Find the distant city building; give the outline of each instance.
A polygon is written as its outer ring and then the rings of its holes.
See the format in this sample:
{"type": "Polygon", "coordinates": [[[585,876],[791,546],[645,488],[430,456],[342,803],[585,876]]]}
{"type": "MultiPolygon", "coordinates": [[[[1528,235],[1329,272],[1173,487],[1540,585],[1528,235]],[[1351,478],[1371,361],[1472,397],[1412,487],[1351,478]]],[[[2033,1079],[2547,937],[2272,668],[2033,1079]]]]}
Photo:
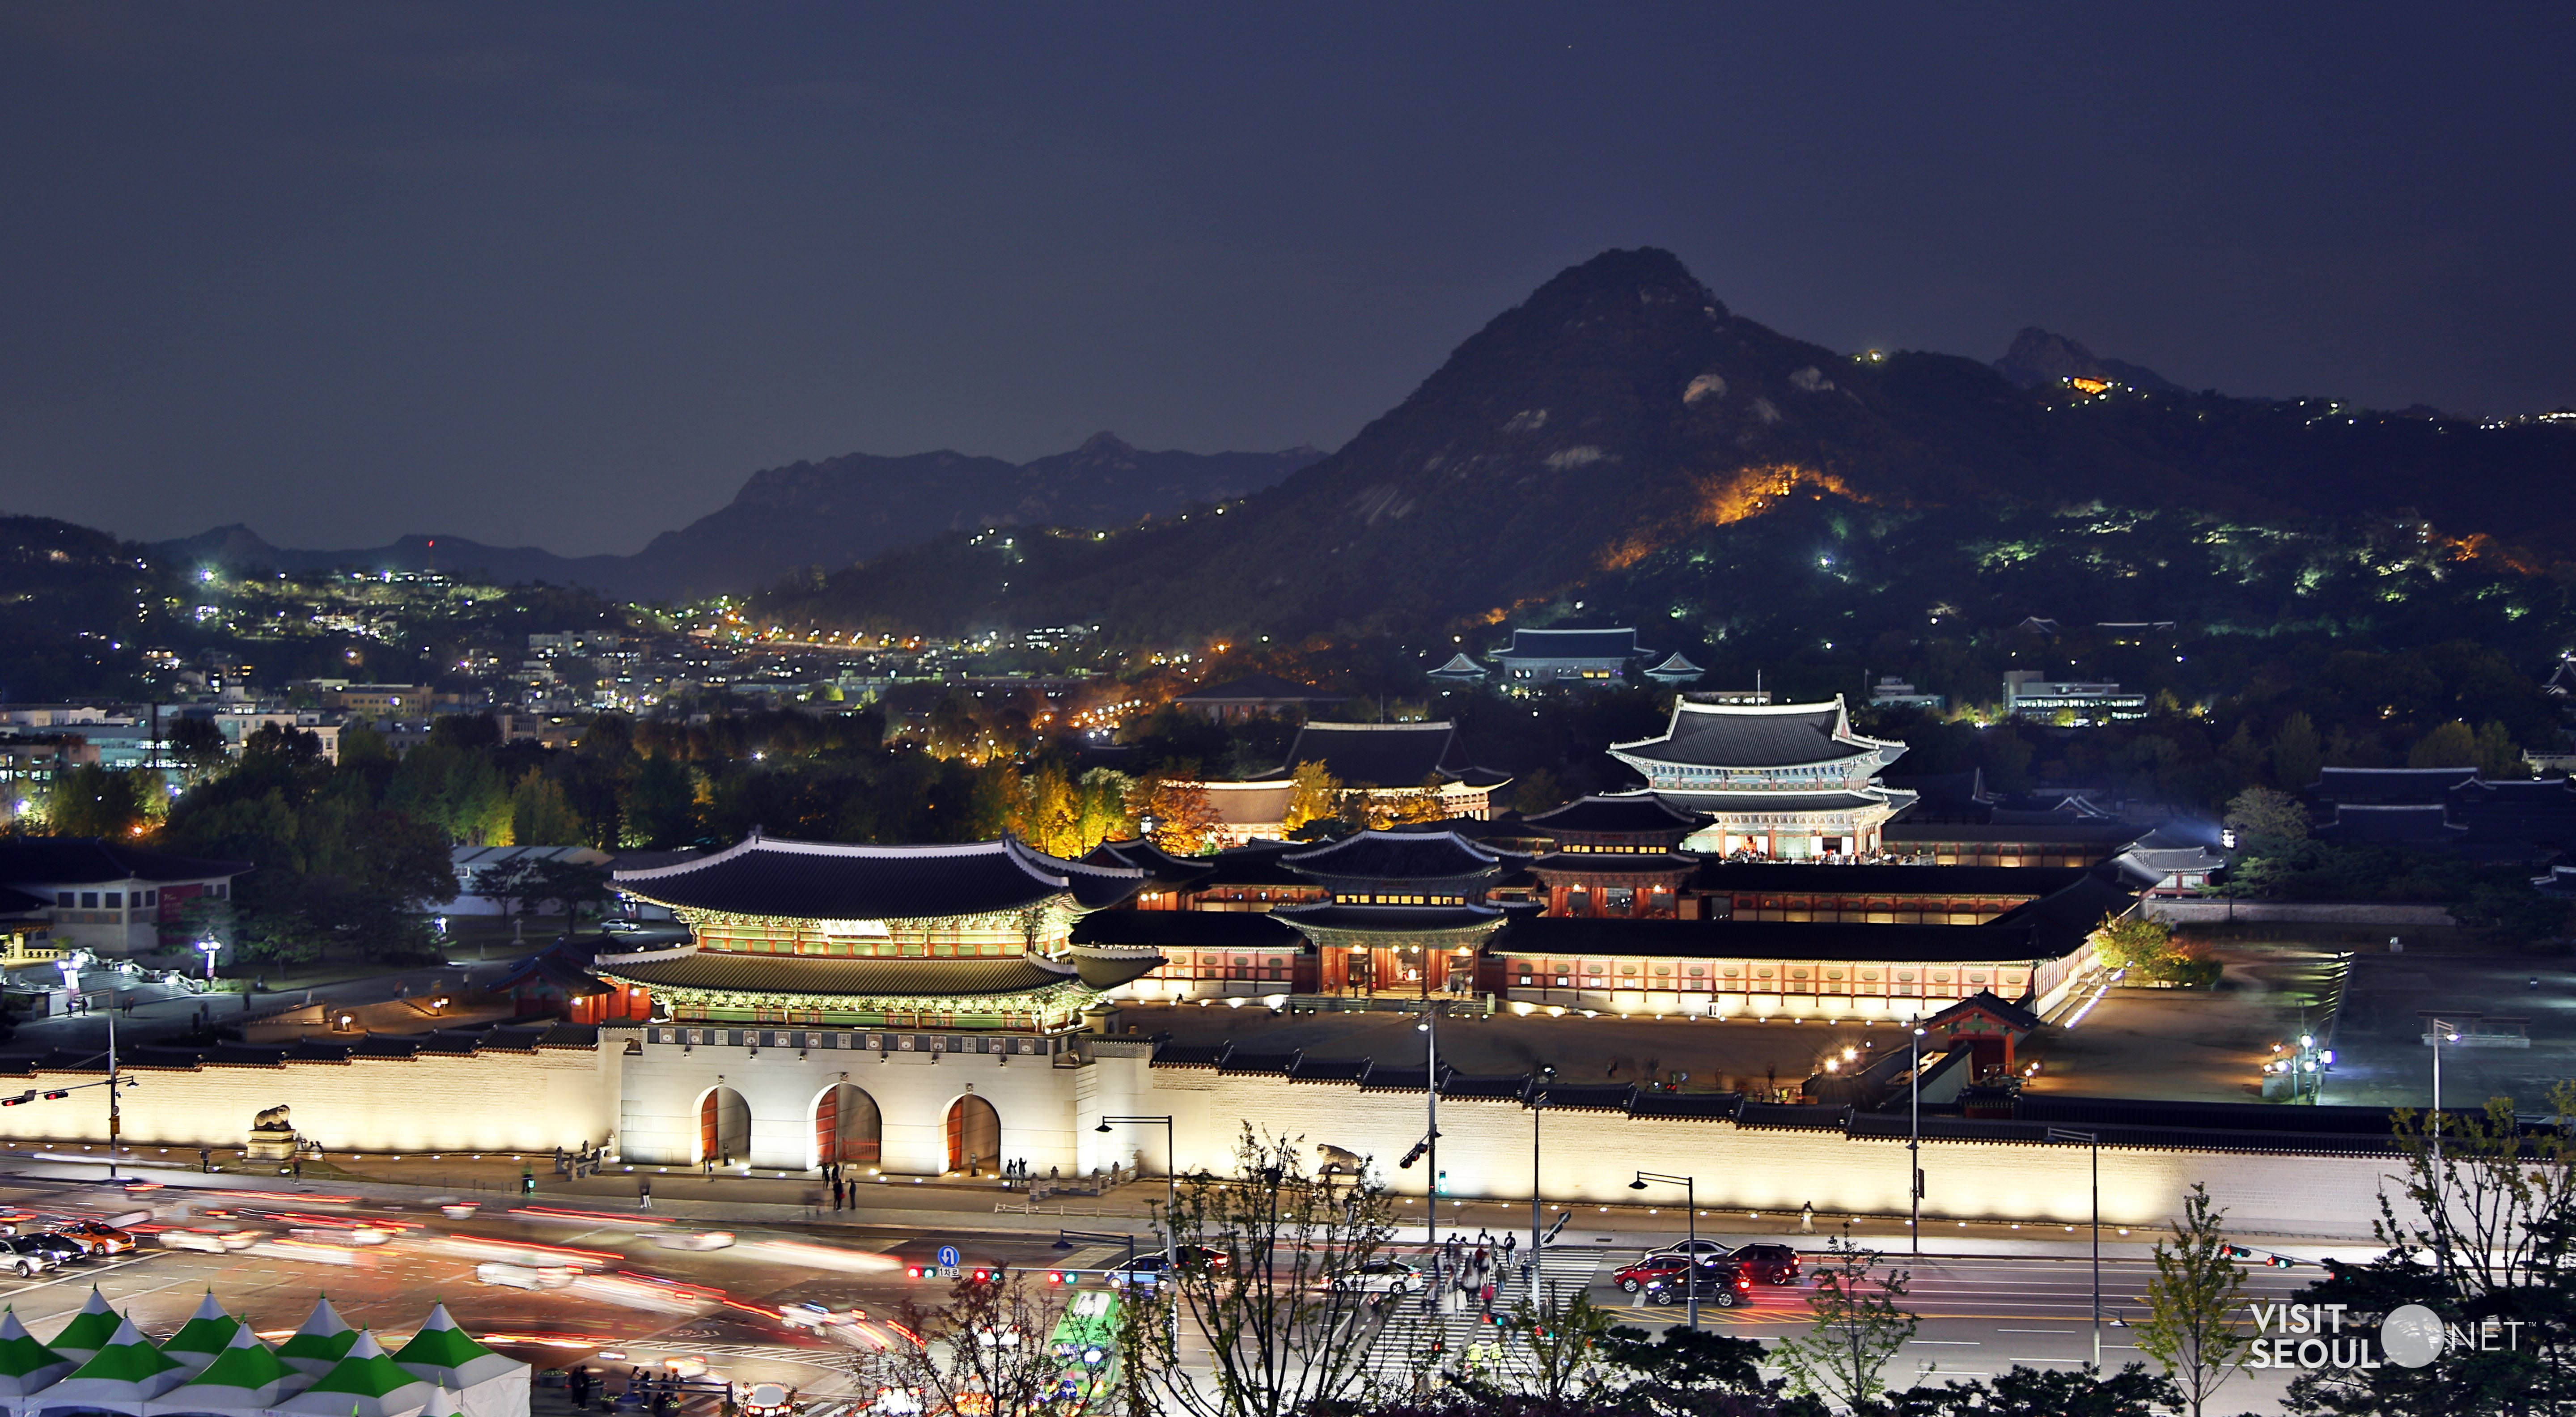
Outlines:
{"type": "Polygon", "coordinates": [[[1654,653],[1637,644],[1634,629],[1514,629],[1511,646],[1490,656],[1500,670],[1504,687],[1519,690],[1565,686],[1604,686],[1624,682],[1630,665],[1654,653]]]}
{"type": "Polygon", "coordinates": [[[1845,702],[1839,695],[1829,702],[1762,706],[1703,703],[1688,695],[1676,704],[1665,736],[1611,745],[1609,754],[1646,776],[1649,790],[1678,810],[1713,818],[1684,844],[1693,850],[1712,854],[1794,859],[1875,855],[1883,825],[1914,800],[1912,794],[1880,785],[1876,775],[1905,751],[1904,743],[1870,739],[1852,731],[1845,702]]]}
{"type": "Polygon", "coordinates": [[[1348,696],[1329,693],[1266,673],[1256,673],[1189,691],[1172,700],[1182,710],[1219,722],[1267,715],[1298,717],[1346,704],[1348,696]]]}
{"type": "Polygon", "coordinates": [[[2078,722],[2095,723],[2116,720],[2142,719],[2148,715],[2146,695],[2127,691],[2117,682],[2073,682],[2041,679],[2038,671],[2007,671],[2003,686],[2003,712],[2008,716],[2053,717],[2061,713],[2071,713],[2078,722]]]}
{"type": "Polygon", "coordinates": [[[254,869],[249,863],[192,858],[89,838],[53,837],[0,837],[0,886],[50,903],[50,946],[57,948],[83,948],[114,954],[150,953],[160,948],[162,928],[182,926],[187,905],[198,898],[230,899],[232,878],[254,869]]]}
{"type": "Polygon", "coordinates": [[[1871,688],[1869,700],[1870,707],[1911,707],[1935,710],[1946,708],[1946,695],[1920,691],[1910,682],[1894,677],[1885,677],[1877,681],[1871,688]]]}
{"type": "Polygon", "coordinates": [[[2538,861],[2576,847],[2576,783],[2565,777],[2485,781],[2475,768],[2374,769],[2327,767],[2303,794],[2315,823],[2313,834],[2320,840],[2381,843],[2452,852],[2488,861],[2538,861]]]}

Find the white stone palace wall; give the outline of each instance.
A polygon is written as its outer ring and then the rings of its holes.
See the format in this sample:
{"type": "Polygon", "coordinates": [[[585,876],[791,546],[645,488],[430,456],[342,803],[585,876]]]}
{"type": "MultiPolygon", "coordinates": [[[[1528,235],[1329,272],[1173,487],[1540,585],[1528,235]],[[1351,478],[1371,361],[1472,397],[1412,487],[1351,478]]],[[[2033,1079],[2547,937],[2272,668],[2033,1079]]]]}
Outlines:
{"type": "MultiPolygon", "coordinates": [[[[1820,1212],[1901,1215],[1907,1211],[1905,1142],[1847,1141],[1841,1133],[1745,1129],[1724,1122],[1631,1119],[1615,1113],[1549,1111],[1539,1120],[1542,1193],[1551,1204],[1681,1204],[1680,1188],[1661,1187],[1642,1195],[1628,1187],[1639,1169],[1694,1176],[1701,1208],[1791,1213],[1810,1203],[1820,1212]]],[[[1424,1195],[1427,1164],[1398,1172],[1393,1163],[1425,1133],[1424,1096],[1190,1069],[1148,1068],[1139,1060],[1103,1060],[1099,1107],[1178,1118],[1182,1167],[1227,1171],[1242,1122],[1373,1156],[1404,1193],[1424,1195]]],[[[2160,1226],[2179,1212],[2183,1194],[2194,1181],[2205,1183],[2238,1232],[2367,1239],[2392,1159],[2107,1148],[2101,1150],[2101,1203],[2105,1225],[2160,1226]]],[[[1925,1142],[1926,1219],[2080,1223],[2091,1218],[2091,1150],[2079,1145],[1925,1142]]],[[[1530,1194],[1532,1112],[1517,1104],[1443,1099],[1439,1159],[1451,1197],[1525,1202],[1530,1194]]],[[[1121,1160],[1161,1141],[1138,1136],[1121,1160]]]]}
{"type": "MultiPolygon", "coordinates": [[[[298,1132],[327,1151],[402,1154],[447,1151],[543,1151],[604,1141],[616,1124],[619,1053],[612,1048],[357,1061],[346,1064],[299,1063],[272,1067],[212,1066],[193,1071],[135,1070],[121,1103],[123,1140],[134,1146],[238,1148],[259,1111],[286,1104],[298,1132]]],[[[41,1100],[0,1112],[0,1137],[104,1143],[108,1136],[107,1089],[91,1086],[60,1100],[41,1100]]],[[[38,1074],[24,1080],[0,1079],[0,1088],[61,1088],[102,1081],[100,1073],[38,1074]]]]}

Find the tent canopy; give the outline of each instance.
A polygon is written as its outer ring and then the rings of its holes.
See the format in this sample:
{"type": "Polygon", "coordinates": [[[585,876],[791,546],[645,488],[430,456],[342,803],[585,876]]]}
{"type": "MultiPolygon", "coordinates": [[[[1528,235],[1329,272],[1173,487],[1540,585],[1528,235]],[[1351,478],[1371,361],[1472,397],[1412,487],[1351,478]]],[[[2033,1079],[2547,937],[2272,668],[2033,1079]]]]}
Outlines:
{"type": "Polygon", "coordinates": [[[120,1317],[112,1310],[94,1284],[90,1294],[74,1317],[48,1346],[58,1353],[85,1360],[111,1341],[120,1323],[120,1317]]]}
{"type": "Polygon", "coordinates": [[[78,1361],[54,1351],[36,1339],[17,1317],[12,1309],[0,1312],[0,1396],[22,1396],[55,1383],[75,1370],[78,1361]]]}

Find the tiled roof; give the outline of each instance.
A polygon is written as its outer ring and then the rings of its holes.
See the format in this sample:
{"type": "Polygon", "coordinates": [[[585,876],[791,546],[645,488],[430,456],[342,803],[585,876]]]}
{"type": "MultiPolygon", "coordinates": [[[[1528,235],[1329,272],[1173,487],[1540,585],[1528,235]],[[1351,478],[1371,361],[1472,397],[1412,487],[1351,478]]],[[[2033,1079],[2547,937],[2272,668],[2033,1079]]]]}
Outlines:
{"type": "Polygon", "coordinates": [[[1345,836],[1320,846],[1289,852],[1281,857],[1281,863],[1312,876],[1388,881],[1464,879],[1489,873],[1502,864],[1502,854],[1470,842],[1454,832],[1408,833],[1368,830],[1345,836]]]}
{"type": "Polygon", "coordinates": [[[1166,959],[1161,953],[1148,950],[1120,951],[1086,949],[1077,945],[1071,952],[1070,959],[1082,983],[1093,990],[1105,992],[1142,977],[1162,965],[1166,959]]]}
{"type": "Polygon", "coordinates": [[[1146,882],[1159,885],[1183,885],[1201,880],[1213,867],[1207,859],[1175,857],[1146,839],[1103,841],[1080,860],[1085,864],[1120,869],[1135,869],[1143,872],[1146,882]]]}
{"type": "Polygon", "coordinates": [[[62,837],[0,837],[0,884],[48,886],[135,880],[152,881],[184,881],[232,877],[255,869],[252,863],[189,857],[88,838],[62,837]]]}
{"type": "Polygon", "coordinates": [[[1550,835],[1573,834],[1595,835],[1686,834],[1704,821],[1700,815],[1677,810],[1651,792],[1587,796],[1563,806],[1527,817],[1525,823],[1533,832],[1550,835]]]}
{"type": "Polygon", "coordinates": [[[1528,1095],[1531,1079],[1524,1074],[1498,1077],[1472,1077],[1460,1075],[1445,1076],[1441,1089],[1443,1098],[1520,1102],[1528,1095]]]}
{"type": "Polygon", "coordinates": [[[1882,841],[1892,849],[1910,843],[2009,844],[2115,849],[2127,845],[2145,835],[2145,828],[2119,822],[2066,821],[2016,824],[1915,822],[1900,819],[1882,828],[1882,841]]]}
{"type": "Polygon", "coordinates": [[[1638,1118],[1710,1121],[1735,1121],[1747,1101],[1742,1094],[1733,1092],[1680,1094],[1656,1092],[1641,1092],[1632,1100],[1630,1116],[1638,1118]]]}
{"type": "Polygon", "coordinates": [[[1304,937],[1268,912],[1230,911],[1162,911],[1118,909],[1097,912],[1076,923],[1071,940],[1077,945],[1141,945],[1162,948],[1302,948],[1304,937]]]}
{"type": "Polygon", "coordinates": [[[49,899],[10,888],[0,887],[0,916],[27,916],[50,910],[53,903],[49,899]]]}
{"type": "Polygon", "coordinates": [[[1686,698],[1676,703],[1666,734],[1659,738],[1611,745],[1613,753],[1654,761],[1716,767],[1768,768],[1834,762],[1876,751],[1872,745],[1849,742],[1837,732],[1848,733],[1840,700],[1817,704],[1754,706],[1695,703],[1686,698]]]}
{"type": "Polygon", "coordinates": [[[679,958],[600,966],[603,975],[652,988],[860,997],[950,996],[965,997],[1016,994],[1074,981],[1078,977],[1074,967],[1027,955],[997,959],[858,958],[795,956],[702,951],[679,958]]]}
{"type": "Polygon", "coordinates": [[[2314,802],[2362,805],[2439,805],[2451,790],[2477,778],[2476,768],[2414,768],[2390,769],[2328,767],[2321,770],[2319,780],[2308,788],[2306,794],[2314,802]]]}
{"type": "Polygon", "coordinates": [[[1142,884],[1145,873],[1129,867],[1110,867],[1059,860],[1011,839],[957,846],[865,846],[794,841],[754,836],[716,855],[652,870],[615,873],[621,891],[662,905],[780,918],[873,920],[951,916],[1014,909],[1069,892],[1082,909],[1097,909],[1124,899],[1142,884]]]}
{"type": "Polygon", "coordinates": [[[2001,925],[2000,921],[1976,926],[1653,920],[1542,917],[1515,919],[1487,948],[1491,954],[1660,958],[1737,958],[1948,963],[2020,961],[2056,957],[2036,944],[2032,928],[2001,925]]]}
{"type": "Polygon", "coordinates": [[[1736,862],[1714,859],[1703,862],[1690,884],[1693,890],[1918,896],[2041,896],[2066,887],[2085,876],[2085,868],[1993,867],[1920,865],[1811,865],[1764,862],[1736,862]]]}
{"type": "Polygon", "coordinates": [[[1477,905],[1439,906],[1319,905],[1278,907],[1269,914],[1298,928],[1381,933],[1435,932],[1472,929],[1504,919],[1505,913],[1497,907],[1477,905]]]}
{"type": "Polygon", "coordinates": [[[1693,788],[1685,786],[1665,790],[1668,795],[1694,803],[1706,811],[1824,812],[1851,811],[1893,804],[1902,805],[1906,797],[1886,789],[1830,790],[1811,792],[1783,792],[1758,789],[1693,788]]]}
{"type": "Polygon", "coordinates": [[[1285,1077],[1291,1074],[1300,1060],[1302,1050],[1292,1049],[1284,1051],[1249,1051],[1238,1048],[1230,1050],[1217,1069],[1224,1074],[1259,1074],[1285,1077]]]}
{"type": "Polygon", "coordinates": [[[1615,659],[1641,658],[1654,652],[1637,644],[1634,628],[1592,629],[1514,629],[1511,647],[1493,654],[1495,660],[1507,663],[1514,660],[1615,659]]]}
{"type": "Polygon", "coordinates": [[[1414,788],[1429,775],[1485,786],[1508,778],[1474,767],[1451,721],[1387,724],[1308,723],[1303,725],[1282,766],[1283,772],[1305,761],[1320,761],[1345,787],[1414,788]]]}
{"type": "Polygon", "coordinates": [[[1702,864],[1697,857],[1673,851],[1651,853],[1587,852],[1555,852],[1538,858],[1531,863],[1531,869],[1540,872],[1550,871],[1573,874],[1669,873],[1694,871],[1702,864]]]}

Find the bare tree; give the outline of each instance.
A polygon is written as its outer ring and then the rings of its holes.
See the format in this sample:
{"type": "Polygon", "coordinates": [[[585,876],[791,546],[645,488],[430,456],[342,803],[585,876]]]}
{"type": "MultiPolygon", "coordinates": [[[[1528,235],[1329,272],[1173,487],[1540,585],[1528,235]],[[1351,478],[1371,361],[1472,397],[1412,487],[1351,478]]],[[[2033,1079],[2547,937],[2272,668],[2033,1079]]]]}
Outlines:
{"type": "Polygon", "coordinates": [[[2152,1256],[2157,1273],[2147,1287],[2148,1319],[2138,1328],[2139,1348],[2160,1363],[2180,1391],[2191,1417],[2201,1417],[2204,1405],[2246,1360],[2252,1339],[2241,1327],[2245,1312],[2244,1275],[2224,1232],[2224,1212],[2213,1206],[2203,1184],[2195,1183],[2186,1199],[2185,1215],[2171,1224],[2171,1239],[2157,1241],[2152,1256]]]}
{"type": "Polygon", "coordinates": [[[896,1310],[896,1321],[905,1334],[892,1347],[859,1359],[860,1376],[875,1385],[906,1391],[918,1399],[924,1412],[1032,1413],[1051,1399],[1067,1367],[1066,1360],[1052,1351],[1051,1340],[1067,1305],[1063,1291],[1035,1285],[1018,1272],[997,1269],[959,1275],[946,1302],[927,1309],[908,1296],[896,1310]]]}
{"type": "Polygon", "coordinates": [[[1313,1177],[1304,1159],[1312,1150],[1302,1137],[1259,1136],[1247,1122],[1237,1142],[1235,1175],[1223,1179],[1202,1174],[1184,1179],[1167,1225],[1173,1260],[1162,1283],[1127,1306],[1123,1352],[1131,1385],[1152,1387],[1168,1410],[1204,1417],[1288,1417],[1354,1400],[1369,1387],[1363,1361],[1370,1298],[1355,1281],[1360,1267],[1378,1255],[1392,1234],[1393,1202],[1369,1167],[1348,1178],[1313,1177]],[[1184,1364],[1182,1333],[1187,1332],[1207,1349],[1205,1377],[1184,1364]]]}
{"type": "Polygon", "coordinates": [[[1885,1366],[1914,1336],[1921,1320],[1900,1306],[1910,1282],[1910,1271],[1875,1272],[1882,1253],[1857,1246],[1847,1233],[1827,1239],[1826,1264],[1815,1271],[1809,1332],[1779,1340],[1773,1350],[1796,1392],[1815,1395],[1853,1411],[1868,1411],[1879,1403],[1884,1390],[1880,1375],[1885,1366]]]}

